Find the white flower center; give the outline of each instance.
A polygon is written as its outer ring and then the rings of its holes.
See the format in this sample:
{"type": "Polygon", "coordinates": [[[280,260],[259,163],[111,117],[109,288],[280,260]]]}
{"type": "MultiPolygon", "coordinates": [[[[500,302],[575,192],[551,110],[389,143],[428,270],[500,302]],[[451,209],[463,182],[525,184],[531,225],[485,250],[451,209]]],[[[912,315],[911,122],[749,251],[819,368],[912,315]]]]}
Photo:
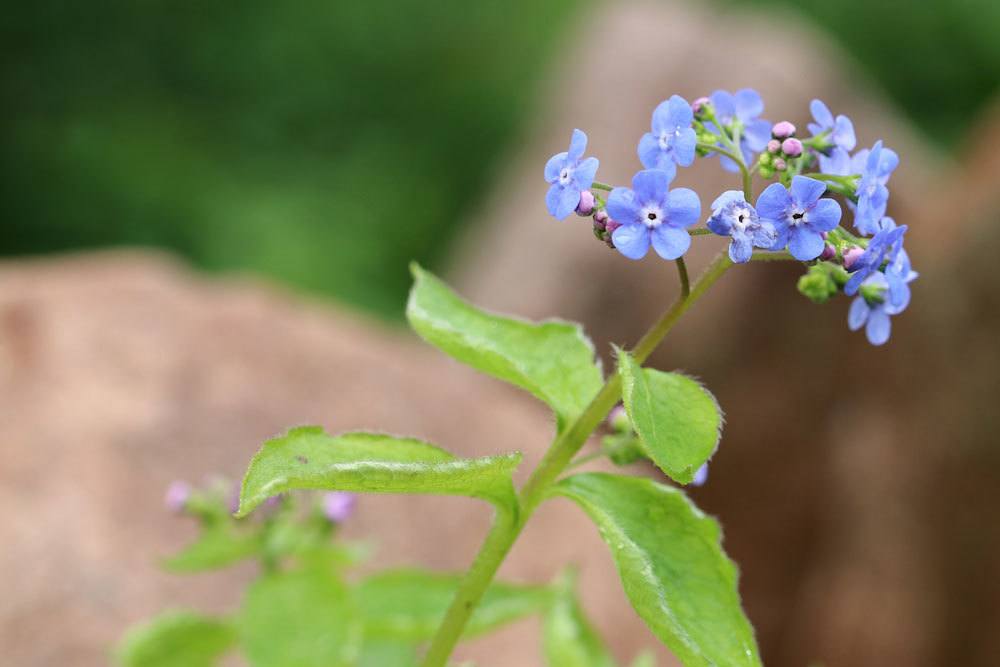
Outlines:
{"type": "Polygon", "coordinates": [[[665,130],[661,132],[658,140],[659,146],[661,150],[667,150],[671,147],[671,143],[673,135],[665,130]]]}
{"type": "Polygon", "coordinates": [[[792,210],[788,221],[791,226],[798,226],[803,224],[807,221],[806,214],[804,210],[800,208],[797,208],[792,210]]]}
{"type": "Polygon", "coordinates": [[[663,212],[658,206],[647,206],[642,209],[640,214],[641,222],[646,225],[649,229],[653,229],[659,226],[663,221],[663,212]]]}
{"type": "Polygon", "coordinates": [[[560,172],[559,177],[559,183],[564,186],[568,185],[571,181],[575,170],[568,166],[563,168],[560,172]]]}
{"type": "Polygon", "coordinates": [[[746,230],[751,225],[752,221],[751,210],[747,207],[735,207],[732,212],[732,224],[734,228],[741,232],[746,230]]]}

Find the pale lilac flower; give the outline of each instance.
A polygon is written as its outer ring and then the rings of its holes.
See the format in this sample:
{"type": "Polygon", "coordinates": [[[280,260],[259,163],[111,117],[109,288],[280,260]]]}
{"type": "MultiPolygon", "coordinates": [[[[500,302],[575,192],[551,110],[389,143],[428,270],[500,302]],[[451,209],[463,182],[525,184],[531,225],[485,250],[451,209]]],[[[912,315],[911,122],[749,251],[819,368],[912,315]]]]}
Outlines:
{"type": "Polygon", "coordinates": [[[645,256],[650,246],[664,259],[673,260],[683,255],[690,248],[691,238],[687,228],[696,223],[700,216],[700,200],[691,189],[681,188],[669,191],[669,175],[658,169],[639,171],[633,178],[632,189],[621,187],[616,188],[610,193],[606,207],[609,214],[620,226],[613,231],[612,240],[616,249],[629,259],[639,259],[645,256]]]}
{"type": "Polygon", "coordinates": [[[852,122],[847,116],[841,114],[834,117],[827,106],[821,100],[815,99],[810,103],[810,110],[816,123],[808,123],[808,128],[814,137],[826,132],[830,143],[847,151],[853,150],[856,144],[856,138],[852,122]]]}
{"type": "Polygon", "coordinates": [[[757,201],[756,210],[762,221],[770,222],[777,232],[778,241],[771,249],[782,250],[786,244],[791,255],[802,262],[817,258],[822,253],[825,243],[823,233],[838,227],[842,212],[838,203],[828,198],[821,198],[826,189],[825,183],[803,176],[794,176],[789,189],[778,183],[773,183],[762,192],[757,201]]]}
{"type": "Polygon", "coordinates": [[[642,165],[648,169],[660,169],[667,173],[671,181],[676,174],[676,166],[690,166],[694,161],[697,141],[696,132],[692,127],[693,113],[691,105],[678,95],[673,95],[667,100],[659,104],[653,112],[651,122],[651,131],[643,135],[639,142],[637,149],[638,156],[642,165]]]}
{"type": "Polygon", "coordinates": [[[353,512],[356,502],[356,496],[351,493],[338,491],[325,493],[322,500],[322,508],[323,514],[331,523],[341,523],[347,520],[353,512]]]}
{"type": "Polygon", "coordinates": [[[183,512],[191,496],[191,488],[187,482],[177,480],[170,483],[165,494],[164,503],[167,509],[172,512],[178,514],[183,512]]]}
{"type": "Polygon", "coordinates": [[[753,206],[746,202],[742,191],[731,190],[723,193],[712,204],[712,215],[707,222],[708,228],[714,233],[721,236],[728,236],[732,239],[728,251],[730,259],[735,263],[744,263],[750,261],[754,247],[763,248],[771,248],[777,240],[777,233],[773,224],[769,222],[762,222],[753,206]]]}
{"type": "Polygon", "coordinates": [[[593,157],[582,159],[587,146],[587,136],[582,130],[574,129],[568,151],[556,154],[547,163],[544,170],[545,180],[551,184],[546,197],[547,211],[558,220],[566,219],[580,204],[582,192],[589,189],[592,185],[599,165],[598,159],[593,157]]]}

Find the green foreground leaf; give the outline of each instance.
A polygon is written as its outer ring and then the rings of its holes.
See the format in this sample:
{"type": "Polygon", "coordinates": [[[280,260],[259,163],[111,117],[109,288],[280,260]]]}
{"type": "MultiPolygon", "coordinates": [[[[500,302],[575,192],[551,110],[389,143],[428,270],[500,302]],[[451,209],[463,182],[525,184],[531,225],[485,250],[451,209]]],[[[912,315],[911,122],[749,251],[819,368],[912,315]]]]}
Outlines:
{"type": "Polygon", "coordinates": [[[516,503],[511,476],[521,459],[520,454],[468,459],[460,459],[441,449],[422,441],[361,432],[330,436],[318,427],[298,427],[284,435],[267,441],[251,462],[242,486],[238,516],[244,516],[271,496],[292,490],[319,489],[363,492],[462,495],[484,499],[506,508],[513,508],[516,503]]]}
{"type": "MultiPolygon", "coordinates": [[[[373,637],[412,641],[420,641],[432,638],[444,617],[460,581],[460,576],[408,569],[378,573],[361,582],[358,598],[365,624],[366,639],[373,637]]],[[[544,610],[549,606],[553,595],[548,587],[515,585],[497,582],[490,586],[470,619],[463,636],[467,638],[483,634],[505,624],[544,610]]]]}
{"type": "Polygon", "coordinates": [[[566,575],[560,583],[556,597],[546,616],[543,631],[543,640],[546,659],[548,667],[615,667],[615,662],[601,639],[585,616],[575,593],[575,577],[566,575]]]}
{"type": "Polygon", "coordinates": [[[124,667],[210,667],[234,645],[236,637],[233,627],[226,621],[189,612],[167,612],[130,630],[123,639],[116,652],[117,662],[124,667]]]}
{"type": "Polygon", "coordinates": [[[644,479],[601,473],[585,473],[566,478],[554,487],[553,493],[575,500],[597,525],[603,539],[610,547],[626,594],[637,613],[687,667],[732,667],[761,665],[752,627],[742,611],[738,590],[738,571],[721,548],[721,531],[717,522],[697,509],[680,490],[644,479]]]}
{"type": "Polygon", "coordinates": [[[353,667],[358,658],[361,646],[362,628],[350,591],[328,571],[316,568],[264,576],[250,586],[246,594],[239,624],[241,645],[250,663],[255,667],[353,667]]]}
{"type": "Polygon", "coordinates": [[[414,277],[406,312],[412,328],[425,340],[456,359],[482,372],[525,389],[547,404],[555,411],[561,427],[580,414],[602,386],[602,374],[595,361],[593,345],[577,325],[558,321],[534,323],[487,313],[472,306],[460,298],[436,277],[414,264],[410,267],[414,277]]]}
{"type": "Polygon", "coordinates": [[[647,454],[662,471],[680,484],[690,483],[698,469],[712,456],[717,448],[721,434],[722,416],[715,398],[695,380],[685,375],[641,368],[626,351],[618,351],[619,371],[622,378],[623,402],[633,426],[647,454]]]}
{"type": "Polygon", "coordinates": [[[178,573],[199,572],[222,568],[244,559],[253,557],[259,554],[262,544],[259,534],[245,531],[233,526],[228,520],[224,523],[205,526],[197,539],[178,553],[164,560],[163,565],[167,570],[178,573]]]}

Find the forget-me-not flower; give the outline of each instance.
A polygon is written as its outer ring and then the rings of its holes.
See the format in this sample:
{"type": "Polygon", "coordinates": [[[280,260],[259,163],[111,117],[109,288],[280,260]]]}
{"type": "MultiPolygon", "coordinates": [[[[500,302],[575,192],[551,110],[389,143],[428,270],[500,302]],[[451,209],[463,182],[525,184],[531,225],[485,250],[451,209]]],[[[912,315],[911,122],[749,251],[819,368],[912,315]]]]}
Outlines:
{"type": "Polygon", "coordinates": [[[574,212],[580,202],[582,191],[589,189],[593,183],[599,164],[598,159],[593,157],[582,159],[587,143],[587,135],[582,131],[576,128],[572,134],[569,150],[555,155],[547,162],[544,171],[545,180],[552,185],[546,196],[546,203],[549,213],[556,218],[562,220],[574,212]]]}
{"type": "Polygon", "coordinates": [[[789,252],[799,261],[807,261],[817,258],[823,251],[825,242],[822,234],[837,227],[842,213],[838,203],[828,198],[820,198],[827,188],[823,182],[803,176],[794,176],[789,190],[779,183],[770,184],[759,196],[756,206],[757,213],[762,222],[771,222],[777,233],[777,241],[771,249],[780,250],[787,244],[789,252]]]}
{"type": "Polygon", "coordinates": [[[847,116],[840,114],[835,118],[826,105],[820,99],[814,99],[810,104],[810,110],[816,123],[809,123],[808,128],[814,137],[826,132],[830,143],[847,151],[853,150],[856,144],[856,139],[853,124],[847,116]]]}
{"type": "Polygon", "coordinates": [[[869,242],[864,252],[849,268],[851,275],[844,287],[845,294],[852,296],[857,293],[861,285],[871,276],[880,271],[883,262],[888,255],[890,263],[895,260],[898,253],[902,248],[902,238],[908,227],[904,225],[898,227],[888,218],[890,222],[883,225],[869,242]]]}
{"type": "MultiPolygon", "coordinates": [[[[891,333],[891,321],[890,317],[903,312],[908,304],[908,300],[900,305],[893,304],[891,299],[885,299],[886,292],[889,288],[886,275],[876,271],[863,282],[865,287],[876,291],[881,295],[869,301],[865,296],[859,296],[852,302],[848,315],[848,326],[853,332],[864,326],[866,335],[870,343],[877,346],[887,342],[891,333]]],[[[908,277],[906,282],[910,282],[917,277],[915,273],[908,277]]]]}
{"type": "Polygon", "coordinates": [[[898,155],[890,149],[883,148],[882,141],[877,141],[871,150],[860,150],[852,159],[852,168],[863,167],[857,172],[861,177],[856,187],[857,201],[854,225],[860,233],[868,235],[875,234],[878,230],[880,222],[885,214],[889,197],[889,191],[886,184],[899,162],[898,155]]]}
{"type": "Polygon", "coordinates": [[[673,260],[682,256],[690,246],[691,238],[687,228],[696,223],[700,217],[701,208],[699,199],[692,190],[685,188],[669,190],[669,176],[665,171],[653,169],[640,171],[633,177],[631,189],[622,187],[615,188],[609,195],[606,207],[608,214],[621,225],[612,232],[612,240],[616,249],[623,255],[631,259],[639,259],[645,256],[651,244],[658,255],[665,259],[673,260]]]}
{"type": "Polygon", "coordinates": [[[773,224],[769,222],[762,222],[753,206],[746,201],[743,192],[735,190],[723,192],[712,204],[712,215],[707,222],[708,227],[714,234],[732,237],[728,252],[730,259],[735,263],[745,263],[751,259],[754,246],[761,248],[771,248],[777,240],[777,233],[773,224]]]}
{"type": "MultiPolygon", "coordinates": [[[[710,99],[714,109],[715,118],[724,126],[732,126],[739,134],[739,144],[745,164],[749,165],[752,161],[754,153],[762,152],[771,138],[771,123],[759,118],[764,109],[763,100],[757,91],[747,88],[738,91],[734,94],[721,90],[717,90],[711,94],[710,99]]],[[[737,172],[739,167],[732,159],[720,154],[720,163],[726,171],[737,172]]],[[[719,134],[721,130],[711,123],[706,123],[706,128],[719,134]]]]}
{"type": "Polygon", "coordinates": [[[651,131],[643,135],[638,144],[637,152],[642,165],[648,169],[660,169],[667,173],[671,181],[675,177],[677,165],[688,167],[694,162],[697,140],[695,130],[691,127],[693,120],[693,112],[690,104],[678,95],[672,95],[670,99],[660,103],[653,112],[651,122],[651,131]]]}

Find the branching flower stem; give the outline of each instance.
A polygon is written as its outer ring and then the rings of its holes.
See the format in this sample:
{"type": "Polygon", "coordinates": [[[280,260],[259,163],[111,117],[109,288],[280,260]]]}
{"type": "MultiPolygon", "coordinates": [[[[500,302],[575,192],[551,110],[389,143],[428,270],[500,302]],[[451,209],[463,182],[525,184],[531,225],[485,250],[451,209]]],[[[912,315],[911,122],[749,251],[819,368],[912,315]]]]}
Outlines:
{"type": "MultiPolygon", "coordinates": [[[[424,656],[422,667],[444,667],[459,640],[470,617],[529,518],[548,494],[550,489],[621,397],[621,379],[616,371],[610,375],[601,389],[582,413],[559,433],[518,494],[517,514],[499,511],[492,527],[470,569],[464,577],[443,621],[424,656]]],[[[721,251],[694,282],[690,283],[686,266],[682,258],[676,261],[681,289],[677,298],[632,349],[631,353],[637,363],[642,364],[663,340],[684,313],[708,291],[733,265],[726,252],[721,251]]],[[[741,157],[735,159],[742,171],[744,192],[747,200],[751,198],[751,174],[741,157]]],[[[755,252],[752,259],[762,261],[793,259],[787,252],[755,252]]],[[[611,189],[604,184],[594,183],[593,187],[611,189]]]]}

